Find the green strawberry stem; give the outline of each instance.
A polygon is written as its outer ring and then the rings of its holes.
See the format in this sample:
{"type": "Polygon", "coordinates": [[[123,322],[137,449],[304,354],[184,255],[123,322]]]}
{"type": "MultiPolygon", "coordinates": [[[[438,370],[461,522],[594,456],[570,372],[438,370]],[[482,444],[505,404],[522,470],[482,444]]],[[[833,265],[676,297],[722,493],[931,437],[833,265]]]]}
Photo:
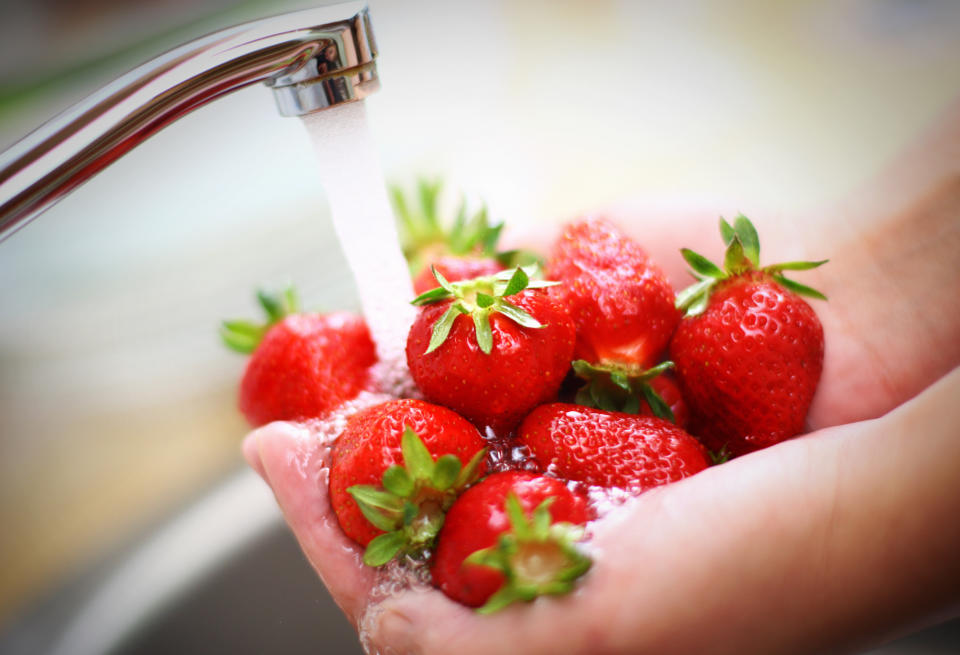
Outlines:
{"type": "Polygon", "coordinates": [[[623,366],[591,364],[585,360],[576,360],[571,364],[575,374],[587,382],[577,391],[575,402],[580,405],[611,411],[616,411],[631,414],[639,413],[641,406],[641,400],[647,404],[654,416],[676,423],[673,411],[651,385],[650,381],[673,366],[673,362],[667,361],[646,370],[634,370],[623,366]]]}
{"type": "Polygon", "coordinates": [[[578,548],[576,543],[583,538],[583,527],[564,522],[553,523],[548,507],[555,501],[555,497],[548,498],[535,508],[531,518],[527,517],[516,495],[512,492],[506,497],[505,508],[510,524],[510,530],[500,535],[496,545],[476,551],[465,559],[463,563],[493,568],[501,572],[505,578],[504,583],[477,611],[482,614],[493,613],[517,601],[530,601],[541,595],[561,595],[571,591],[576,581],[590,569],[592,560],[578,548]]]}
{"type": "Polygon", "coordinates": [[[736,217],[732,226],[721,216],[719,223],[719,228],[726,250],[722,269],[701,255],[689,249],[681,249],[681,254],[690,266],[692,274],[698,281],[677,294],[676,307],[685,312],[686,317],[698,315],[706,309],[710,295],[719,282],[741,275],[757,272],[767,274],[785,288],[798,295],[825,300],[826,296],[817,290],[785,277],[782,271],[799,271],[812,269],[825,264],[829,260],[789,262],[760,267],[760,245],[757,231],[749,219],[741,214],[736,217]]]}
{"type": "Polygon", "coordinates": [[[476,255],[490,257],[496,256],[496,247],[503,223],[491,224],[486,206],[468,216],[466,201],[462,198],[456,214],[451,222],[441,215],[442,181],[420,179],[417,183],[415,202],[397,185],[390,186],[390,195],[397,219],[402,249],[413,274],[418,272],[435,257],[442,255],[476,255]]]}
{"type": "Polygon", "coordinates": [[[300,309],[299,301],[295,288],[291,284],[279,292],[271,293],[261,289],[257,291],[257,298],[267,317],[267,321],[263,324],[247,320],[231,320],[223,321],[220,330],[221,339],[228,348],[243,354],[249,354],[254,351],[270,327],[279,322],[289,315],[298,313],[300,309]]]}
{"type": "Polygon", "coordinates": [[[415,553],[431,546],[444,521],[445,514],[458,495],[478,477],[479,467],[486,454],[486,449],[479,450],[464,467],[455,455],[445,454],[435,460],[417,433],[406,425],[401,440],[402,465],[391,466],[383,474],[380,488],[369,485],[355,485],[346,489],[356,502],[362,514],[373,526],[385,532],[369,542],[363,558],[365,564],[375,567],[385,564],[402,552],[415,553]]]}
{"type": "Polygon", "coordinates": [[[545,327],[526,311],[508,301],[508,297],[527,289],[546,288],[560,283],[548,281],[531,279],[537,272],[535,267],[518,267],[492,275],[450,283],[434,266],[430,268],[440,286],[423,293],[412,301],[413,305],[420,306],[453,299],[450,306],[434,324],[425,354],[435,351],[445,342],[456,319],[461,315],[467,315],[472,318],[478,345],[484,354],[492,353],[492,331],[490,323],[490,314],[497,313],[526,328],[537,329],[545,327]]]}

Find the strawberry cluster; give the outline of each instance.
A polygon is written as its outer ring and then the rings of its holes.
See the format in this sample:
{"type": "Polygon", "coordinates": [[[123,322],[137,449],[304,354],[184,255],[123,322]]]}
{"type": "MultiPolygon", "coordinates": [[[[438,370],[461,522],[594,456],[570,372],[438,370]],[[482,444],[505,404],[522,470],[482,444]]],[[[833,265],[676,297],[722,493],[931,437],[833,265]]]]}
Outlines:
{"type": "MultiPolygon", "coordinates": [[[[568,593],[591,565],[582,543],[585,524],[594,517],[583,491],[589,487],[637,493],[693,475],[725,456],[738,456],[800,434],[822,368],[823,334],[815,313],[799,295],[823,296],[783,276],[785,271],[809,269],[824,262],[796,262],[760,267],[757,232],[745,217],[719,224],[727,249],[722,269],[690,250],[681,250],[697,282],[678,294],[641,246],[608,221],[590,217],[566,225],[542,266],[518,264],[517,253],[497,254],[494,249],[500,226],[490,226],[484,212],[468,222],[462,209],[452,234],[440,232],[435,186],[420,185],[421,212],[414,212],[401,194],[394,194],[405,232],[426,239],[427,247],[406,247],[420,294],[412,302],[420,308],[408,336],[405,357],[422,399],[393,399],[353,414],[333,446],[329,483],[332,507],[344,532],[365,548],[364,563],[378,567],[396,558],[428,561],[434,584],[452,599],[487,612],[542,595],[568,593]],[[529,454],[522,462],[491,458],[505,449],[529,454]],[[425,284],[425,270],[436,285],[425,284]]],[[[237,321],[225,324],[224,337],[232,346],[253,352],[242,384],[241,405],[251,423],[321,417],[370,386],[374,349],[361,318],[298,314],[290,293],[279,299],[260,296],[271,320],[265,327],[237,321]]]]}

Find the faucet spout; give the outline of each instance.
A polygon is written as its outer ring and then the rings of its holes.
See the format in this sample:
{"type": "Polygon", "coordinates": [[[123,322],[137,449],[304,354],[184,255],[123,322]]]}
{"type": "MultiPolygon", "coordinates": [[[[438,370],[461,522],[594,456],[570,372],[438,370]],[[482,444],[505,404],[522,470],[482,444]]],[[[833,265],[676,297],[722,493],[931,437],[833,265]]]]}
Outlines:
{"type": "Polygon", "coordinates": [[[262,81],[272,88],[281,115],[298,116],[362,99],[379,88],[376,61],[377,53],[366,6],[360,1],[295,12],[240,25],[210,35],[170,51],[128,73],[44,125],[0,155],[0,242],[147,138],[189,112],[231,92],[262,81]]]}

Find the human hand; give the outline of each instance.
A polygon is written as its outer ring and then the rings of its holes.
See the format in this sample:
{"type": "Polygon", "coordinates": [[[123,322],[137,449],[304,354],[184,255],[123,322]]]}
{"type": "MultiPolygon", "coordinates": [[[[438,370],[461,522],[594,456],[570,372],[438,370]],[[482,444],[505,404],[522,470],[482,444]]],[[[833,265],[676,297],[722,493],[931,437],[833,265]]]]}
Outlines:
{"type": "MultiPolygon", "coordinates": [[[[807,421],[812,433],[642,495],[595,524],[591,542],[596,564],[577,590],[567,597],[542,599],[483,618],[432,590],[413,587],[388,596],[377,593],[379,573],[361,564],[361,550],[341,533],[326,496],[327,450],[305,427],[276,423],[252,433],[243,446],[248,460],[270,485],[305,553],[371,651],[405,653],[821,652],[856,648],[958,610],[960,528],[952,519],[960,509],[960,484],[954,470],[960,455],[958,394],[960,390],[960,307],[941,301],[943,290],[957,287],[959,185],[948,181],[927,191],[905,190],[915,198],[906,210],[868,215],[846,208],[795,221],[751,215],[763,236],[765,261],[831,258],[829,266],[807,273],[803,281],[825,291],[832,300],[816,304],[827,342],[823,377],[807,421]]],[[[713,257],[717,209],[672,209],[635,207],[612,209],[607,215],[633,234],[664,267],[678,289],[687,281],[677,249],[681,244],[713,257]]]]}

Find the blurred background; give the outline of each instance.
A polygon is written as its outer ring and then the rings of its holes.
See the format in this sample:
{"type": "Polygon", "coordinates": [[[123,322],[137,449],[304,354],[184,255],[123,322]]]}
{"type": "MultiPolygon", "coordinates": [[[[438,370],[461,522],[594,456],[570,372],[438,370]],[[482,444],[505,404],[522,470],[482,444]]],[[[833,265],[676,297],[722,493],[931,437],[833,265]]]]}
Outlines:
{"type": "MultiPolygon", "coordinates": [[[[238,448],[246,427],[234,407],[243,360],[221,348],[215,332],[222,317],[254,316],[253,288],[294,281],[310,307],[356,309],[351,279],[336,244],[306,131],[298,119],[279,117],[270,91],[257,87],[221,99],[165,129],[0,246],[0,559],[0,635],[29,620],[149,539],[157,530],[215,496],[221,522],[205,523],[208,533],[254,535],[280,521],[266,490],[244,476],[238,448]],[[225,501],[224,485],[241,490],[225,501]]],[[[818,207],[854,188],[918,135],[960,92],[960,3],[949,0],[684,1],[576,0],[530,1],[370,0],[382,87],[367,103],[385,174],[393,181],[434,173],[488,202],[495,218],[539,229],[622,197],[713,199],[792,210],[818,207]]],[[[169,0],[6,0],[0,7],[0,150],[135,65],[189,39],[242,21],[315,5],[301,1],[169,0]]],[[[278,547],[284,557],[299,557],[286,541],[278,547]]],[[[270,580],[259,580],[259,592],[269,598],[270,580]]],[[[208,552],[210,562],[233,550],[208,552]]],[[[310,580],[304,593],[322,595],[310,580]]],[[[172,569],[188,565],[170,555],[172,569]]]]}

